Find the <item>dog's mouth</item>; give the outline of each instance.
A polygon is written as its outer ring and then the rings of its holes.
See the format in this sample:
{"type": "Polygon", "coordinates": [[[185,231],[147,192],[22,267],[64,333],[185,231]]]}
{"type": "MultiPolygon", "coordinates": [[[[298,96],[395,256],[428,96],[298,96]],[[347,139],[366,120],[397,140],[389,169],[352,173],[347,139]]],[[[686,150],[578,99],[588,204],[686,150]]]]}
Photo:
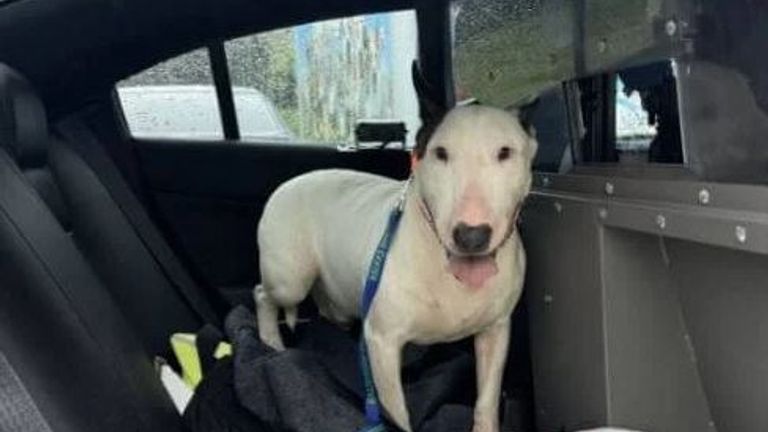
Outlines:
{"type": "Polygon", "coordinates": [[[422,199],[419,206],[428,224],[434,233],[438,241],[444,248],[448,264],[447,269],[457,280],[474,289],[482,288],[489,279],[498,273],[498,267],[496,261],[497,251],[502,247],[515,231],[521,208],[523,203],[518,203],[513,213],[506,233],[500,244],[488,253],[482,254],[463,254],[452,251],[441,239],[434,221],[434,217],[426,200],[422,199]]]}
{"type": "Polygon", "coordinates": [[[483,287],[487,281],[498,273],[498,267],[496,263],[496,250],[489,254],[479,255],[463,255],[455,254],[446,248],[446,255],[448,262],[448,270],[456,279],[471,288],[477,289],[483,287]]]}

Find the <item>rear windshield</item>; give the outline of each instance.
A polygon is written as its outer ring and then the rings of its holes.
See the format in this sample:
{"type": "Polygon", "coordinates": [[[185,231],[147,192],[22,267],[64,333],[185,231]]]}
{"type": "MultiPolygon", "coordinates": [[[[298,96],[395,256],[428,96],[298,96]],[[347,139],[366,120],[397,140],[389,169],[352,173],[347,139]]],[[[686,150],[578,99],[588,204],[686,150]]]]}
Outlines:
{"type": "Polygon", "coordinates": [[[700,179],[733,182],[768,183],[768,148],[763,140],[768,133],[768,56],[763,55],[768,49],[768,1],[739,0],[602,0],[584,1],[554,0],[453,0],[453,74],[457,99],[473,99],[498,107],[520,107],[536,99],[542,103],[534,110],[545,127],[539,130],[541,166],[563,171],[570,165],[585,163],[653,163],[680,164],[700,179]]]}
{"type": "Polygon", "coordinates": [[[657,0],[605,0],[587,1],[555,0],[455,0],[453,4],[454,70],[459,98],[475,97],[486,103],[504,106],[514,105],[564,81],[634,64],[647,63],[671,57],[683,47],[682,42],[670,37],[671,28],[665,28],[665,17],[669,17],[669,27],[683,25],[672,18],[681,16],[685,7],[677,2],[657,0]]]}

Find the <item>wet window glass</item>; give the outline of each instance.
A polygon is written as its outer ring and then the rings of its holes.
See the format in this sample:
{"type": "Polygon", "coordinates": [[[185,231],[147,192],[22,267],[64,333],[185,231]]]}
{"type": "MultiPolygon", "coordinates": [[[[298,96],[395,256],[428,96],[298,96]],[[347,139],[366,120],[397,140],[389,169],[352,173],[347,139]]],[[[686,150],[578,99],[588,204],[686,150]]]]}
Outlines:
{"type": "MultiPolygon", "coordinates": [[[[561,159],[573,164],[598,162],[683,164],[688,173],[705,180],[733,182],[768,183],[768,148],[761,139],[768,134],[768,68],[766,56],[756,55],[768,49],[768,3],[743,0],[645,0],[572,2],[563,0],[453,0],[453,73],[458,99],[472,98],[500,107],[518,106],[555,89],[563,94],[558,110],[566,117],[558,123],[566,124],[570,142],[561,159]]],[[[562,139],[552,143],[540,142],[540,148],[562,148],[562,139]]],[[[556,153],[549,160],[558,161],[556,153]]]]}
{"type": "MultiPolygon", "coordinates": [[[[535,108],[542,123],[537,129],[557,127],[557,133],[539,136],[540,152],[547,154],[546,170],[558,170],[556,165],[601,162],[681,162],[679,134],[664,134],[664,149],[674,142],[678,151],[674,156],[656,157],[655,149],[659,147],[658,129],[662,123],[654,105],[664,89],[652,88],[656,83],[648,75],[660,76],[660,70],[642,71],[625,76],[619,73],[629,66],[668,62],[673,54],[684,50],[684,45],[665,24],[678,25],[672,18],[682,16],[680,6],[659,0],[644,0],[575,2],[564,0],[456,0],[452,3],[453,59],[454,82],[458,100],[472,98],[488,104],[505,108],[524,105],[547,94],[545,104],[535,108]]],[[[680,124],[675,121],[665,121],[663,126],[680,124]]]]}
{"type": "Polygon", "coordinates": [[[573,78],[586,76],[610,69],[617,69],[624,64],[660,60],[681,47],[667,33],[664,22],[675,16],[680,6],[659,0],[600,0],[596,1],[542,0],[453,0],[453,53],[455,81],[460,95],[473,97],[487,103],[499,106],[514,105],[546,89],[573,78]]]}
{"type": "Polygon", "coordinates": [[[355,125],[362,120],[382,120],[404,121],[409,132],[418,129],[418,108],[410,77],[410,64],[416,56],[417,37],[415,16],[412,10],[323,21],[249,36],[229,41],[225,44],[242,140],[272,139],[325,144],[351,143],[354,139],[355,125]],[[260,126],[266,113],[278,124],[267,130],[260,126]]]}
{"type": "MultiPolygon", "coordinates": [[[[412,145],[414,135],[419,126],[418,107],[410,76],[411,64],[417,54],[417,33],[415,15],[412,10],[330,20],[266,32],[231,40],[225,43],[235,108],[241,139],[245,142],[279,143],[284,142],[331,145],[347,145],[353,143],[358,122],[381,123],[404,122],[407,130],[406,145],[412,145]]],[[[118,84],[118,93],[129,129],[133,137],[214,140],[222,139],[223,131],[207,49],[200,49],[156,65],[118,84]]]]}
{"type": "Polygon", "coordinates": [[[207,49],[200,49],[161,63],[119,83],[117,89],[124,116],[132,136],[147,139],[155,138],[197,140],[216,140],[224,137],[207,49]]]}

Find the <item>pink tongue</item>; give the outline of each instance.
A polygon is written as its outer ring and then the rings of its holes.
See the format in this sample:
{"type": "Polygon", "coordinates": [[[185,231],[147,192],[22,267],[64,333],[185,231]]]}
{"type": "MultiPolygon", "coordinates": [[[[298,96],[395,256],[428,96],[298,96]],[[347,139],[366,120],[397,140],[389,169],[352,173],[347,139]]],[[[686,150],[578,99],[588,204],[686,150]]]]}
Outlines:
{"type": "Polygon", "coordinates": [[[478,289],[482,287],[487,279],[497,274],[498,269],[494,258],[490,256],[474,258],[451,256],[449,259],[449,270],[458,280],[472,288],[478,289]]]}

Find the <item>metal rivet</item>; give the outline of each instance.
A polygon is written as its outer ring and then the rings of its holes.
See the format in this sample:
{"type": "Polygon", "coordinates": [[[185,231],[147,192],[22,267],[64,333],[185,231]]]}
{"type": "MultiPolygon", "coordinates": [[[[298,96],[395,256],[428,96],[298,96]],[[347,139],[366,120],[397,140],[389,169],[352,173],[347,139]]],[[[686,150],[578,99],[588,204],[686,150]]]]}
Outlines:
{"type": "Polygon", "coordinates": [[[542,178],[542,186],[545,187],[549,187],[551,182],[550,178],[545,176],[545,177],[542,178]]]}
{"type": "Polygon", "coordinates": [[[562,204],[558,203],[560,202],[555,202],[554,204],[554,208],[555,210],[558,214],[562,212],[562,204]]]}
{"type": "Polygon", "coordinates": [[[709,204],[710,200],[710,192],[706,189],[701,189],[699,192],[698,196],[698,200],[700,204],[705,205],[709,204]]]}
{"type": "Polygon", "coordinates": [[[747,239],[747,232],[746,227],[740,225],[735,227],[735,235],[737,240],[741,243],[745,243],[747,239]]]}
{"type": "Polygon", "coordinates": [[[608,215],[607,209],[603,208],[600,208],[598,211],[598,215],[600,219],[606,219],[608,215]]]}
{"type": "Polygon", "coordinates": [[[613,183],[609,182],[608,181],[605,185],[604,190],[607,195],[613,195],[615,189],[613,183]]]}
{"type": "Polygon", "coordinates": [[[665,24],[665,31],[668,36],[673,36],[677,31],[678,26],[675,20],[668,20],[665,24]]]}
{"type": "Polygon", "coordinates": [[[545,294],[543,299],[545,304],[551,304],[553,301],[553,296],[549,294],[545,294]]]}
{"type": "Polygon", "coordinates": [[[666,225],[666,220],[665,216],[661,215],[657,215],[656,218],[656,222],[657,226],[661,229],[665,229],[666,225]]]}

